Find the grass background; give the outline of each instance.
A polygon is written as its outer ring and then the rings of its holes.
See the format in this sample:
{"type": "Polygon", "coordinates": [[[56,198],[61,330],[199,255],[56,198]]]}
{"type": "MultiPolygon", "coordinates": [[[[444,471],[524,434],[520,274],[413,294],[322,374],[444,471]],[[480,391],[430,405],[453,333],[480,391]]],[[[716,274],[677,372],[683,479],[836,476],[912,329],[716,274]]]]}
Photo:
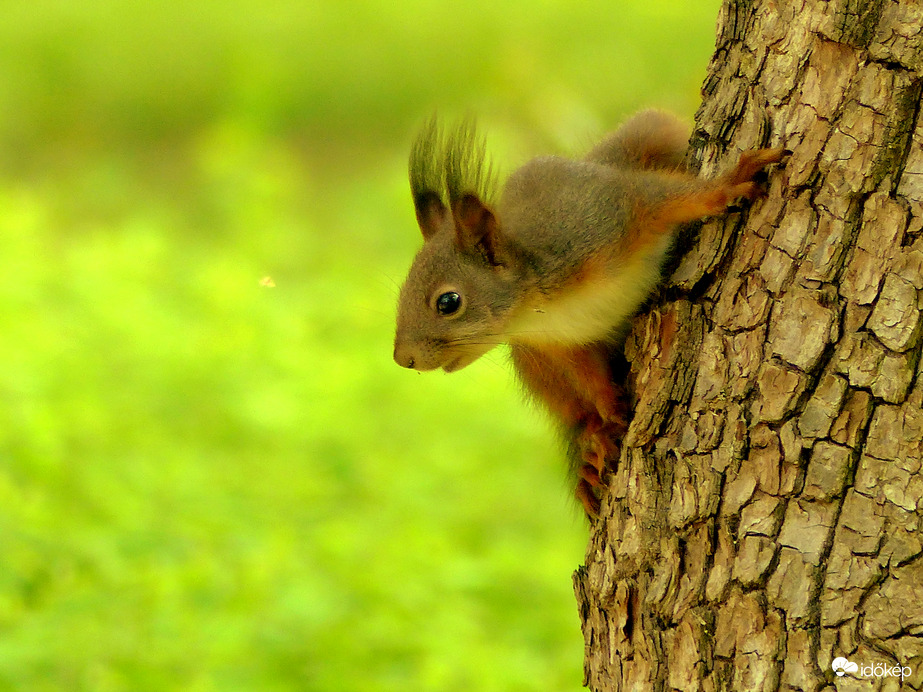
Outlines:
{"type": "Polygon", "coordinates": [[[639,106],[660,105],[691,117],[713,41],[717,0],[469,2],[271,1],[1,0],[0,47],[0,690],[357,690],[560,691],[580,689],[583,646],[569,576],[582,559],[587,534],[546,422],[522,404],[500,351],[451,377],[402,371],[389,359],[397,288],[419,242],[405,180],[405,159],[414,128],[433,110],[477,113],[504,170],[536,153],[579,151],[639,106]]]}

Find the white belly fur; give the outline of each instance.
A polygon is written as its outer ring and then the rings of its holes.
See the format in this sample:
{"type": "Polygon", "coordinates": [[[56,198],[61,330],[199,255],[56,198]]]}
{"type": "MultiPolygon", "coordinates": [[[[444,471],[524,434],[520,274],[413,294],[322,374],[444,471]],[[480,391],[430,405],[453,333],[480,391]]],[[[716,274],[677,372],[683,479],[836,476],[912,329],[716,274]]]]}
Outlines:
{"type": "Polygon", "coordinates": [[[530,344],[580,345],[606,340],[633,315],[660,281],[660,261],[641,261],[628,266],[623,265],[615,275],[587,283],[559,298],[553,298],[537,306],[527,308],[511,322],[507,334],[509,340],[530,344]]]}

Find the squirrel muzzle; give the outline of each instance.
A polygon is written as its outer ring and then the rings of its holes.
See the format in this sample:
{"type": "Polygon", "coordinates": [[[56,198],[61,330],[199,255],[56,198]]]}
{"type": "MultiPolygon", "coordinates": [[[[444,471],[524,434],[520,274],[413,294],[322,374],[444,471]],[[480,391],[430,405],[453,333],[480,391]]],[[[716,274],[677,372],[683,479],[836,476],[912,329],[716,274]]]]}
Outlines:
{"type": "Polygon", "coordinates": [[[434,370],[440,368],[447,372],[452,372],[462,369],[476,360],[494,345],[492,344],[463,348],[439,348],[428,342],[406,340],[398,338],[395,342],[394,353],[394,360],[400,366],[422,372],[434,370]]]}
{"type": "Polygon", "coordinates": [[[434,370],[444,365],[443,358],[438,349],[434,349],[424,341],[397,338],[395,342],[394,359],[397,364],[406,368],[416,370],[420,372],[434,370]]]}

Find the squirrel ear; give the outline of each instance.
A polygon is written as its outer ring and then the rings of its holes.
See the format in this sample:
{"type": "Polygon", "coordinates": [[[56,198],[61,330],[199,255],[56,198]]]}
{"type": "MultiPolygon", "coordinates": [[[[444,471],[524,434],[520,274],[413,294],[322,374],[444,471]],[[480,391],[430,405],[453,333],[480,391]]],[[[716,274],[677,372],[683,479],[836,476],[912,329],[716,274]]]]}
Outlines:
{"type": "Polygon", "coordinates": [[[445,206],[438,195],[433,192],[427,192],[419,195],[415,198],[414,203],[418,223],[425,241],[430,239],[438,230],[443,223],[445,219],[447,211],[445,206]]]}
{"type": "Polygon", "coordinates": [[[453,204],[452,211],[455,223],[457,243],[461,249],[479,251],[491,265],[500,265],[499,253],[500,230],[498,221],[494,213],[483,204],[479,198],[472,194],[466,194],[453,204]]]}

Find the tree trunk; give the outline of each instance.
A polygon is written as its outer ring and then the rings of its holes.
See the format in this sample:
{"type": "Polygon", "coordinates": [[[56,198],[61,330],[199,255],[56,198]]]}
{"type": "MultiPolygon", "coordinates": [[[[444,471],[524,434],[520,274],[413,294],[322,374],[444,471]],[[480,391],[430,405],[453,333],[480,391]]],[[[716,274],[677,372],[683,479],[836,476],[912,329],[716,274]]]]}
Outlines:
{"type": "Polygon", "coordinates": [[[767,197],[745,212],[703,225],[668,283],[667,297],[637,319],[625,352],[631,365],[634,417],[575,586],[586,640],[585,684],[593,690],[828,690],[923,689],[923,368],[920,362],[923,296],[923,122],[919,121],[923,67],[923,6],[909,0],[803,0],[725,0],[693,145],[706,177],[734,164],[741,150],[769,146],[793,150],[788,164],[770,173],[767,197]],[[839,656],[861,667],[838,677],[831,664],[839,656]]]}

